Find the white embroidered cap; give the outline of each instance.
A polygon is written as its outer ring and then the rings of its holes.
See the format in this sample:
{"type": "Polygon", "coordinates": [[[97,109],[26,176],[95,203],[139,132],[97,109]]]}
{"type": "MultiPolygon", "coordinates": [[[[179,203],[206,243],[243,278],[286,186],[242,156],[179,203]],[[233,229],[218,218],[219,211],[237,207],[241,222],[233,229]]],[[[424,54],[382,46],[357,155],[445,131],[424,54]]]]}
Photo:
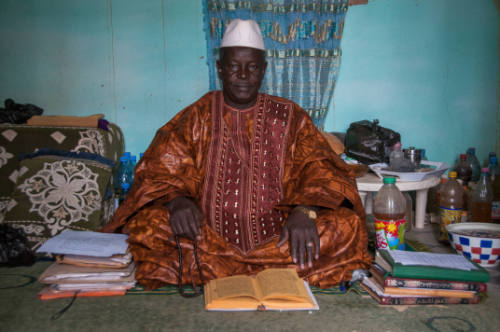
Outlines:
{"type": "Polygon", "coordinates": [[[234,19],[227,27],[225,32],[221,43],[221,47],[248,47],[263,50],[265,50],[264,43],[262,36],[261,31],[257,23],[253,20],[248,20],[234,19]]]}

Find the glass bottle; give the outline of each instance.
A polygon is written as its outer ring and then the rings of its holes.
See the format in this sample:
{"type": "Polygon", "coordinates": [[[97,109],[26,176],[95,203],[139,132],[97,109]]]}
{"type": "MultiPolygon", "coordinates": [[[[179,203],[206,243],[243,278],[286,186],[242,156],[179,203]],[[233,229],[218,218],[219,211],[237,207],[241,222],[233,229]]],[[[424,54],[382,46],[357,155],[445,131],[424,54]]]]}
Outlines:
{"type": "Polygon", "coordinates": [[[467,157],[467,161],[472,170],[471,181],[476,182],[478,181],[481,173],[481,168],[480,163],[476,155],[475,154],[475,149],[474,147],[470,147],[467,151],[466,155],[467,157]]]}
{"type": "Polygon", "coordinates": [[[481,168],[481,175],[476,187],[472,193],[471,198],[469,214],[468,221],[483,222],[491,222],[491,214],[492,208],[493,192],[488,172],[488,168],[481,168]]]}
{"type": "Polygon", "coordinates": [[[449,172],[448,181],[442,184],[439,194],[440,216],[440,231],[439,240],[448,243],[448,237],[446,227],[449,224],[457,223],[461,222],[461,217],[463,209],[464,190],[462,185],[456,181],[457,173],[454,171],[449,172]]]}
{"type": "Polygon", "coordinates": [[[396,177],[384,177],[383,181],[383,185],[376,195],[374,202],[374,212],[376,236],[376,245],[378,249],[394,249],[405,250],[405,242],[404,238],[406,223],[405,219],[406,209],[406,199],[396,185],[396,177]]]}

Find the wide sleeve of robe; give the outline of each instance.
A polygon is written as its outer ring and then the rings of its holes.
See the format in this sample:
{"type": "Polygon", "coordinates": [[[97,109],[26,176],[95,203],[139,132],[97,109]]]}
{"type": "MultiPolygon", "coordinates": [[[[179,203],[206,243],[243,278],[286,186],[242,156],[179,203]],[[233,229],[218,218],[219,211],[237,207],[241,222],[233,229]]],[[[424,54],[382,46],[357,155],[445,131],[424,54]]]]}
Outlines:
{"type": "Polygon", "coordinates": [[[354,210],[363,221],[365,215],[361,200],[358,193],[353,172],[348,166],[331,148],[328,143],[309,117],[299,106],[295,105],[295,109],[291,123],[289,140],[287,144],[287,149],[283,179],[283,200],[279,203],[280,207],[285,209],[299,204],[322,207],[337,210],[346,200],[352,205],[354,210]]]}
{"type": "Polygon", "coordinates": [[[205,159],[210,137],[210,110],[213,92],[207,94],[180,112],[171,120],[158,130],[152,142],[136,166],[134,183],[124,202],[120,206],[111,221],[100,230],[104,232],[126,231],[123,227],[129,218],[143,207],[150,204],[164,204],[178,196],[192,197],[196,201],[200,202],[203,183],[205,159]]]}

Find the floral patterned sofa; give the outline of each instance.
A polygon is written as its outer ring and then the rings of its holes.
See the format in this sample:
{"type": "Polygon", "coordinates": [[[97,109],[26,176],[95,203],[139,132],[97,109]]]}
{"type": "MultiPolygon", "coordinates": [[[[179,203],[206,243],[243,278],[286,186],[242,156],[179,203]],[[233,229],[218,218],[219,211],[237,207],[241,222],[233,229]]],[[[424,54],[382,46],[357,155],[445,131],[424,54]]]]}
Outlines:
{"type": "Polygon", "coordinates": [[[113,172],[116,164],[124,151],[124,142],[121,130],[116,124],[105,122],[104,128],[32,126],[26,125],[0,124],[0,222],[22,229],[26,234],[31,247],[35,249],[48,239],[65,229],[86,230],[96,230],[110,219],[114,210],[113,187],[113,172]]]}

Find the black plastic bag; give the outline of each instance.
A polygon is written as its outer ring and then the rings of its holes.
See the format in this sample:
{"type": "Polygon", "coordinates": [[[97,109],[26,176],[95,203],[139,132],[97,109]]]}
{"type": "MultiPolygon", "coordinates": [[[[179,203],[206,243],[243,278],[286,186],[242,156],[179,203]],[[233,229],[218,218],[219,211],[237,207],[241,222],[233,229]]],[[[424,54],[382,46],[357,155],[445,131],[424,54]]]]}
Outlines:
{"type": "Polygon", "coordinates": [[[0,224],[0,266],[8,266],[33,265],[36,259],[35,255],[29,247],[25,234],[21,229],[17,229],[5,224],[0,224]]]}
{"type": "Polygon", "coordinates": [[[11,99],[6,99],[4,103],[6,108],[0,108],[0,123],[25,124],[32,116],[37,115],[43,115],[43,109],[35,105],[31,104],[19,104],[15,102],[11,99]]]}
{"type": "Polygon", "coordinates": [[[367,165],[375,163],[388,162],[389,160],[389,156],[393,146],[401,140],[400,134],[390,129],[379,126],[379,122],[376,118],[373,122],[366,120],[351,123],[347,131],[345,141],[346,155],[357,160],[362,163],[367,165]]]}

